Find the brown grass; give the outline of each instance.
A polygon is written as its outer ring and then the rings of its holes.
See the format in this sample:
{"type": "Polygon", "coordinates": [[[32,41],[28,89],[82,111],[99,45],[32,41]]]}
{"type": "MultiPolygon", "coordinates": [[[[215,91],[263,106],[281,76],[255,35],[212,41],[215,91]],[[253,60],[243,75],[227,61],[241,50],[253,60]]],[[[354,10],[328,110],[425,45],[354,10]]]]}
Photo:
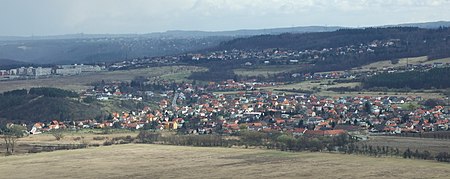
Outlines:
{"type": "MultiPolygon", "coordinates": [[[[130,136],[134,138],[138,135],[138,131],[132,132],[134,131],[116,131],[112,133],[108,134],[102,134],[100,130],[83,130],[79,132],[64,132],[62,140],[57,140],[52,134],[48,133],[39,134],[35,135],[30,135],[19,139],[17,143],[16,154],[21,155],[28,152],[34,146],[46,146],[50,145],[52,146],[56,145],[75,144],[79,144],[96,145],[94,144],[102,145],[106,141],[110,141],[114,138],[119,137],[125,137],[130,136]],[[94,140],[95,137],[98,140],[94,140]]],[[[3,155],[6,150],[2,140],[0,143],[0,156],[3,155]]]]}
{"type": "Polygon", "coordinates": [[[344,87],[353,87],[358,86],[361,84],[357,82],[347,83],[342,83],[328,84],[328,82],[332,82],[334,80],[320,80],[320,82],[319,83],[315,81],[305,81],[303,82],[286,85],[275,86],[271,87],[266,87],[262,89],[266,89],[268,90],[279,89],[291,89],[296,88],[294,89],[313,90],[311,89],[315,87],[317,88],[321,88],[324,90],[329,89],[327,88],[344,87]]]}
{"type": "Polygon", "coordinates": [[[393,67],[391,68],[405,66],[409,63],[410,64],[419,64],[424,62],[427,61],[427,57],[425,56],[420,56],[422,57],[404,58],[398,60],[400,61],[396,64],[392,64],[391,61],[391,60],[380,61],[365,65],[357,69],[357,68],[352,69],[355,71],[370,71],[374,68],[377,69],[381,69],[385,67],[393,67]]]}
{"type": "Polygon", "coordinates": [[[267,87],[261,89],[266,90],[272,91],[276,89],[287,89],[289,90],[294,88],[296,89],[311,90],[314,88],[321,88],[321,92],[314,93],[321,96],[332,96],[332,97],[336,96],[340,97],[341,96],[396,96],[400,97],[415,96],[420,96],[426,99],[433,98],[439,98],[444,97],[442,94],[429,92],[410,92],[408,93],[402,92],[351,92],[341,93],[328,90],[329,88],[344,87],[356,87],[362,84],[358,82],[342,83],[328,84],[329,81],[332,82],[333,80],[320,80],[320,84],[315,81],[306,81],[298,83],[286,85],[283,85],[267,87]]]}
{"type": "Polygon", "coordinates": [[[409,64],[415,65],[420,64],[432,64],[438,62],[444,63],[448,63],[450,62],[450,58],[439,59],[433,60],[428,60],[427,56],[419,56],[421,57],[403,58],[398,60],[400,61],[396,64],[392,64],[390,60],[381,61],[362,66],[363,67],[357,68],[353,68],[352,71],[371,71],[373,68],[378,69],[382,69],[385,67],[393,67],[391,68],[398,67],[403,67],[409,64]]]}
{"type": "Polygon", "coordinates": [[[261,75],[267,77],[269,73],[270,75],[275,74],[286,72],[289,72],[301,69],[303,67],[296,65],[269,65],[265,66],[260,66],[244,68],[235,69],[234,72],[235,74],[245,76],[257,76],[261,75]]]}
{"type": "Polygon", "coordinates": [[[409,148],[414,152],[416,149],[422,152],[425,150],[427,150],[433,154],[436,154],[440,152],[450,152],[450,140],[445,140],[429,138],[406,137],[384,136],[370,136],[370,140],[362,142],[368,145],[377,146],[388,146],[394,148],[398,148],[402,152],[409,148]]]}
{"type": "Polygon", "coordinates": [[[44,178],[443,178],[447,177],[450,170],[449,164],[418,160],[411,160],[396,158],[374,158],[352,155],[321,153],[293,153],[255,149],[215,148],[209,148],[140,144],[130,144],[66,151],[59,151],[18,156],[0,157],[0,177],[13,178],[28,178],[38,176],[44,178]]]}

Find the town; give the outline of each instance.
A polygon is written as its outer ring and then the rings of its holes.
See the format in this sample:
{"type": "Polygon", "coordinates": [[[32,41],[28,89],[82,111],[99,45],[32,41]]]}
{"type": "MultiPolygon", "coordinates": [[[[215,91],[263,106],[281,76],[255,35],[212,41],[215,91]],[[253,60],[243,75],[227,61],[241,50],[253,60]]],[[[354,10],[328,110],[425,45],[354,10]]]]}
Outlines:
{"type": "Polygon", "coordinates": [[[302,0],[172,0],[168,1],[72,0],[2,1],[0,8],[0,109],[0,178],[250,178],[450,178],[450,19],[450,0],[419,1],[415,0],[364,1],[352,0],[339,1],[302,0]]]}
{"type": "Polygon", "coordinates": [[[75,64],[73,65],[58,65],[55,67],[24,67],[9,69],[8,70],[4,69],[0,69],[0,80],[9,80],[26,79],[49,78],[49,77],[62,76],[78,75],[82,73],[95,72],[105,71],[105,66],[93,65],[75,64]]]}
{"type": "MultiPolygon", "coordinates": [[[[449,129],[450,119],[448,100],[430,99],[424,99],[420,97],[368,96],[323,97],[310,94],[299,94],[279,93],[255,90],[261,87],[274,84],[248,82],[244,83],[230,80],[219,83],[211,83],[204,85],[196,85],[187,82],[181,83],[159,82],[160,92],[146,91],[134,91],[124,92],[122,83],[101,84],[92,89],[82,93],[82,98],[93,98],[97,100],[153,100],[158,99],[158,103],[152,107],[147,107],[134,111],[119,111],[112,113],[104,119],[99,120],[91,119],[76,122],[55,120],[47,123],[39,122],[30,127],[31,133],[36,134],[54,129],[65,128],[70,129],[93,128],[120,128],[133,129],[175,130],[188,134],[208,134],[212,133],[229,134],[244,129],[266,132],[276,131],[291,133],[298,135],[335,135],[345,133],[350,133],[362,139],[366,139],[369,134],[382,134],[421,133],[435,131],[445,131],[449,129]],[[248,91],[238,91],[233,94],[219,92],[224,89],[244,90],[248,91]]],[[[157,84],[148,82],[149,86],[157,84]]]]}
{"type": "MultiPolygon", "coordinates": [[[[256,78],[229,79],[224,81],[209,82],[190,80],[178,82],[156,78],[141,77],[130,82],[118,81],[98,82],[95,86],[80,93],[80,99],[87,101],[104,101],[127,100],[148,102],[153,105],[131,111],[114,111],[100,119],[88,119],[76,122],[69,120],[57,119],[50,121],[42,121],[28,127],[32,135],[55,129],[106,128],[173,130],[188,134],[231,134],[243,129],[267,132],[274,131],[292,133],[296,135],[333,135],[349,133],[365,140],[371,134],[386,134],[419,133],[449,130],[450,116],[448,98],[436,99],[429,99],[418,96],[409,96],[365,95],[361,92],[357,95],[323,96],[317,95],[312,91],[299,89],[267,90],[267,88],[292,84],[285,81],[260,81],[256,78]]],[[[309,65],[315,60],[323,60],[332,55],[342,55],[366,53],[374,53],[379,49],[402,45],[401,41],[397,39],[382,41],[375,41],[357,46],[347,46],[317,50],[294,51],[281,49],[216,51],[203,54],[188,54],[127,60],[102,66],[96,65],[60,65],[51,68],[35,67],[0,70],[0,76],[4,79],[27,79],[76,75],[83,73],[95,73],[108,70],[110,71],[146,68],[157,65],[181,65],[192,62],[221,60],[238,62],[243,69],[253,66],[290,65],[297,66],[301,64],[309,65]]],[[[427,71],[433,69],[450,67],[450,63],[434,62],[424,58],[422,62],[393,66],[383,66],[378,68],[360,69],[314,73],[300,73],[293,71],[287,75],[299,81],[342,80],[353,81],[383,73],[399,73],[407,71],[427,71]]],[[[349,91],[355,88],[332,88],[338,91],[349,91]]]]}

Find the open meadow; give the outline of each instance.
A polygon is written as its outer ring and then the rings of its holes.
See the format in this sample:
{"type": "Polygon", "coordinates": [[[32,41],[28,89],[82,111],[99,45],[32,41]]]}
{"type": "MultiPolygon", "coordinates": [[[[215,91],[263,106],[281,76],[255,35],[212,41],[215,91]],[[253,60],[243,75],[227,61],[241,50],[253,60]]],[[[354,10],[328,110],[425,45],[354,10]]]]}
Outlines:
{"type": "Polygon", "coordinates": [[[427,61],[427,56],[420,56],[422,57],[403,58],[398,60],[398,63],[393,64],[391,60],[387,60],[375,62],[367,65],[366,65],[356,68],[351,69],[354,71],[369,71],[377,69],[379,70],[384,68],[387,67],[393,68],[398,67],[407,66],[405,65],[410,64],[414,65],[423,63],[427,61]]]}
{"type": "Polygon", "coordinates": [[[430,98],[434,98],[443,97],[443,95],[439,93],[429,92],[426,91],[422,92],[397,92],[393,91],[389,92],[348,92],[342,93],[328,90],[331,88],[348,87],[353,88],[362,84],[358,82],[338,83],[333,83],[332,84],[333,80],[321,80],[317,81],[306,81],[292,84],[282,85],[268,87],[264,87],[261,89],[270,91],[283,90],[287,90],[298,89],[312,91],[316,89],[321,89],[314,94],[324,96],[333,96],[331,97],[340,96],[397,96],[401,97],[414,96],[420,96],[427,99],[430,98]]]}
{"type": "Polygon", "coordinates": [[[378,70],[389,67],[390,68],[403,67],[409,64],[412,65],[417,65],[421,64],[423,65],[437,63],[450,63],[450,58],[437,59],[433,60],[428,60],[428,56],[421,56],[419,57],[403,58],[398,60],[398,63],[393,64],[391,60],[388,60],[376,62],[366,65],[356,68],[354,68],[350,71],[365,71],[378,70]]]}
{"type": "Polygon", "coordinates": [[[375,158],[353,155],[301,152],[303,153],[294,153],[257,149],[214,148],[141,144],[126,144],[65,151],[60,151],[23,155],[0,157],[0,178],[29,178],[33,177],[54,178],[447,178],[450,168],[448,164],[430,161],[412,160],[397,158],[375,158]]]}
{"type": "Polygon", "coordinates": [[[436,154],[440,152],[450,152],[450,140],[437,139],[429,138],[409,137],[387,136],[370,136],[370,140],[365,141],[361,141],[360,144],[365,144],[375,146],[388,146],[392,148],[397,148],[401,151],[404,151],[409,148],[410,150],[415,151],[416,149],[420,151],[424,151],[426,150],[432,153],[432,154],[436,154]]]}
{"type": "Polygon", "coordinates": [[[239,68],[234,70],[234,73],[238,75],[255,77],[256,76],[262,75],[262,76],[266,77],[269,75],[281,73],[289,72],[302,69],[304,67],[297,65],[263,65],[265,66],[260,66],[243,68],[239,68]]]}
{"type": "MultiPolygon", "coordinates": [[[[107,141],[112,141],[116,139],[132,138],[133,139],[138,135],[139,131],[121,130],[117,130],[111,129],[111,131],[106,134],[104,130],[88,129],[90,130],[81,130],[77,132],[73,131],[66,131],[62,132],[61,139],[57,141],[55,137],[51,132],[35,135],[31,135],[23,137],[18,139],[15,153],[21,155],[29,152],[34,148],[40,151],[44,147],[56,146],[67,145],[85,145],[98,146],[102,145],[107,141]]],[[[4,144],[1,140],[0,145],[0,156],[4,156],[6,149],[4,144]]]]}
{"type": "Polygon", "coordinates": [[[184,79],[188,77],[191,72],[201,71],[206,69],[200,67],[188,66],[164,66],[162,67],[153,67],[149,68],[128,70],[112,71],[99,72],[91,73],[85,73],[80,75],[48,78],[42,79],[24,80],[4,81],[0,81],[0,92],[3,92],[18,89],[28,89],[34,87],[52,87],[64,89],[69,90],[79,91],[84,90],[89,87],[92,83],[96,82],[100,82],[101,80],[110,81],[130,81],[138,76],[151,77],[158,77],[163,78],[169,80],[174,80],[179,81],[184,79]]]}

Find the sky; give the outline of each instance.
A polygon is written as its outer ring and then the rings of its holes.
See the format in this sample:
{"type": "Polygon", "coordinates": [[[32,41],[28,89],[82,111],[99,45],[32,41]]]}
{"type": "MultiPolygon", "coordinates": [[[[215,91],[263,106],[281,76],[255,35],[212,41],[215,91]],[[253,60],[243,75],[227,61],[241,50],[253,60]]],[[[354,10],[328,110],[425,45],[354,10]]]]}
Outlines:
{"type": "Polygon", "coordinates": [[[438,21],[442,20],[446,21],[450,20],[450,0],[0,0],[0,36],[56,35],[81,33],[90,34],[113,34],[162,32],[169,30],[192,30],[215,31],[246,29],[258,29],[314,25],[327,26],[361,27],[404,23],[438,21]]]}

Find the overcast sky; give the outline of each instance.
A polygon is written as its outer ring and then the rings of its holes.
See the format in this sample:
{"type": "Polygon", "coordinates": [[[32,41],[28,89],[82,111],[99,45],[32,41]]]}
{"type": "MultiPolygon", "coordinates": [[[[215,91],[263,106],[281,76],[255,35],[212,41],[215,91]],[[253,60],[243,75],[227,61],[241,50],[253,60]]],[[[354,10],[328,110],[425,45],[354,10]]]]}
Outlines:
{"type": "Polygon", "coordinates": [[[0,35],[19,35],[23,36],[38,35],[51,35],[81,33],[145,33],[172,30],[200,30],[213,31],[301,26],[318,25],[359,27],[392,24],[446,20],[450,20],[450,0],[0,0],[0,35]]]}

